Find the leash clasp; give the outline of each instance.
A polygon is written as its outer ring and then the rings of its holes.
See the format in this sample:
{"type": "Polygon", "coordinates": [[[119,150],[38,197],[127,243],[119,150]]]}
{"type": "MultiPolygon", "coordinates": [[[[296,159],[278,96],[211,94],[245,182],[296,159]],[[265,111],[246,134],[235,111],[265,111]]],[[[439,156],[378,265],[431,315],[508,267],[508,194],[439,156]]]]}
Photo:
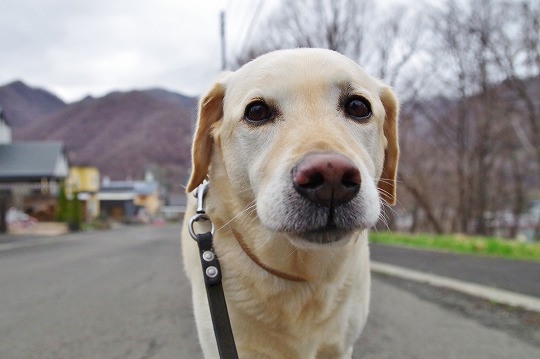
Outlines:
{"type": "Polygon", "coordinates": [[[188,229],[190,234],[193,239],[197,241],[198,239],[197,234],[195,231],[194,226],[196,222],[205,221],[211,222],[210,223],[211,227],[210,232],[213,237],[215,230],[215,229],[213,224],[208,216],[204,213],[200,213],[195,215],[190,219],[190,220],[188,229]]]}
{"type": "Polygon", "coordinates": [[[200,214],[204,214],[205,212],[204,199],[208,189],[209,183],[207,180],[204,180],[203,183],[198,186],[197,190],[194,195],[197,199],[197,206],[196,213],[200,214]]]}
{"type": "Polygon", "coordinates": [[[206,179],[204,181],[197,189],[195,193],[195,197],[197,198],[197,203],[196,214],[190,219],[189,226],[189,232],[192,238],[197,241],[198,239],[197,234],[194,228],[195,222],[209,222],[211,228],[209,232],[213,237],[215,229],[209,217],[206,215],[204,202],[205,196],[207,192],[209,183],[206,179]]]}

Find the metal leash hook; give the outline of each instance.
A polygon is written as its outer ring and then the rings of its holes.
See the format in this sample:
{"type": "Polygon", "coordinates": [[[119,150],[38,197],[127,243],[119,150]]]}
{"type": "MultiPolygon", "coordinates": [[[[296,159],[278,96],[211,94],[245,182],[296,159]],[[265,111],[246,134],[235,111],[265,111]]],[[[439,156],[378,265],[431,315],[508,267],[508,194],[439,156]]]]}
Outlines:
{"type": "Polygon", "coordinates": [[[227,308],[221,280],[222,278],[220,265],[213,248],[214,225],[205,212],[204,198],[208,189],[208,181],[205,180],[197,189],[196,195],[197,201],[197,205],[196,214],[190,219],[189,226],[189,232],[192,238],[197,242],[199,249],[199,253],[212,320],[219,353],[221,358],[232,359],[237,359],[238,357],[227,308]],[[210,231],[199,234],[194,229],[195,222],[206,221],[210,222],[211,227],[210,231]]]}
{"type": "Polygon", "coordinates": [[[207,192],[209,183],[205,180],[197,189],[195,193],[195,197],[197,198],[197,205],[196,212],[197,214],[193,216],[190,220],[189,225],[189,232],[192,238],[196,241],[198,240],[197,235],[195,231],[194,226],[196,222],[202,222],[206,221],[210,222],[211,228],[210,233],[214,236],[214,226],[209,217],[206,215],[204,203],[204,199],[207,192]]]}
{"type": "Polygon", "coordinates": [[[207,285],[212,285],[221,283],[221,268],[213,249],[213,244],[214,226],[210,218],[206,215],[204,201],[208,188],[208,181],[205,180],[197,189],[195,196],[197,199],[197,205],[196,214],[190,219],[189,226],[189,231],[192,238],[198,243],[204,278],[207,285]],[[209,222],[211,227],[210,232],[201,233],[197,233],[194,227],[196,222],[209,222]]]}

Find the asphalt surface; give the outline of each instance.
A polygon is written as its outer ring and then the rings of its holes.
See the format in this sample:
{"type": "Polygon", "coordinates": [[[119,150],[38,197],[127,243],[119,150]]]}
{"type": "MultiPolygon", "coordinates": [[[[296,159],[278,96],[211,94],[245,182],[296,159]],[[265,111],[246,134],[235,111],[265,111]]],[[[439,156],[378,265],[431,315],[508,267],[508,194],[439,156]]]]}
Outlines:
{"type": "MultiPolygon", "coordinates": [[[[161,227],[131,227],[109,231],[80,233],[51,238],[20,238],[0,236],[0,358],[17,359],[78,358],[171,358],[201,358],[192,312],[189,285],[182,271],[179,239],[180,225],[161,227]]],[[[540,317],[493,305],[428,286],[374,274],[371,311],[365,331],[355,346],[354,359],[415,358],[419,359],[484,358],[537,358],[540,351],[540,317]]]]}
{"type": "Polygon", "coordinates": [[[540,262],[517,261],[487,257],[454,254],[437,251],[432,251],[374,244],[370,245],[372,260],[443,276],[524,294],[540,298],[540,262]]]}
{"type": "Polygon", "coordinates": [[[402,280],[374,275],[372,286],[372,299],[371,310],[366,327],[355,347],[353,358],[358,359],[492,359],[503,358],[538,359],[540,351],[540,317],[526,313],[516,313],[514,309],[505,308],[464,296],[458,293],[402,280]]]}
{"type": "Polygon", "coordinates": [[[109,231],[80,233],[50,238],[21,238],[20,243],[7,237],[0,246],[0,358],[23,359],[178,358],[200,358],[200,352],[192,314],[188,283],[182,269],[179,240],[180,226],[161,227],[135,227],[109,231]]]}

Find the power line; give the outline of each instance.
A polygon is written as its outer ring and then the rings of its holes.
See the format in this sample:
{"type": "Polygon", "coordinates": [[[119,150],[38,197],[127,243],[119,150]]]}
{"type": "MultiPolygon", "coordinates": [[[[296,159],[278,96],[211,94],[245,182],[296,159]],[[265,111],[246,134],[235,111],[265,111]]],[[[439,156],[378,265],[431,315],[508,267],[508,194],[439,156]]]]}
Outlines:
{"type": "Polygon", "coordinates": [[[262,8],[264,5],[264,0],[259,0],[256,5],[255,10],[252,14],[251,21],[250,21],[248,26],[244,32],[243,40],[241,42],[239,53],[243,53],[245,49],[249,42],[248,40],[250,39],[255,22],[259,19],[262,8]]]}

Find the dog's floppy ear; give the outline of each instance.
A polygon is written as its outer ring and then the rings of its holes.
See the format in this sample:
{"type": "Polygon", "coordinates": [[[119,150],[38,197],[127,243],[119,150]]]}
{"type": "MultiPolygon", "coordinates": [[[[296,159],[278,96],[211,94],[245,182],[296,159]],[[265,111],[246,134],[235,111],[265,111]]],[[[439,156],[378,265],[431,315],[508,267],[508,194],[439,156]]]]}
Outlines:
{"type": "Polygon", "coordinates": [[[192,172],[188,184],[186,188],[187,192],[193,191],[196,187],[202,183],[207,176],[212,154],[213,140],[211,132],[215,123],[223,118],[223,101],[225,90],[225,81],[226,73],[224,76],[214,84],[210,91],[200,99],[199,103],[197,124],[192,147],[192,172]]]}
{"type": "Polygon", "coordinates": [[[384,201],[391,205],[395,205],[396,201],[396,184],[398,160],[399,156],[398,133],[398,120],[399,104],[393,92],[390,88],[386,87],[381,92],[380,97],[386,112],[383,130],[384,130],[384,135],[387,141],[387,145],[385,151],[383,170],[378,183],[378,188],[381,196],[384,201]]]}

